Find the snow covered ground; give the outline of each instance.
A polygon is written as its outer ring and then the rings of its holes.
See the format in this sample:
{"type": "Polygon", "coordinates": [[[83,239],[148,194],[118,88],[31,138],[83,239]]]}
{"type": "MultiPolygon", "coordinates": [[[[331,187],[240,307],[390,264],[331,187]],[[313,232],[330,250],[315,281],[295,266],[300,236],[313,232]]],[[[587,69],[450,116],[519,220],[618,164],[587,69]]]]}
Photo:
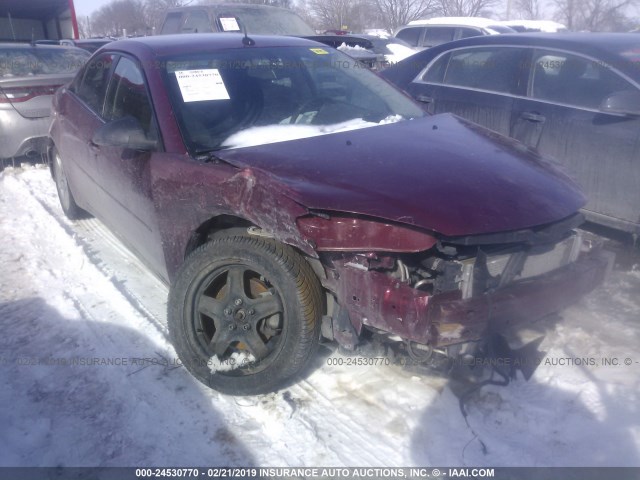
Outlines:
{"type": "Polygon", "coordinates": [[[143,268],[133,255],[95,218],[69,223],[62,213],[47,168],[40,168],[8,169],[0,174],[0,327],[0,466],[202,466],[225,465],[285,466],[574,466],[640,466],[640,259],[629,258],[615,270],[605,287],[561,314],[563,318],[542,345],[551,364],[540,366],[529,383],[519,378],[506,387],[488,386],[471,396],[467,404],[468,426],[446,379],[412,374],[397,366],[341,367],[328,365],[327,358],[339,355],[327,349],[319,354],[311,377],[284,391],[256,397],[233,398],[210,391],[174,364],[176,355],[167,339],[165,312],[167,288],[143,268]],[[601,365],[606,358],[616,358],[620,365],[601,365]]]}

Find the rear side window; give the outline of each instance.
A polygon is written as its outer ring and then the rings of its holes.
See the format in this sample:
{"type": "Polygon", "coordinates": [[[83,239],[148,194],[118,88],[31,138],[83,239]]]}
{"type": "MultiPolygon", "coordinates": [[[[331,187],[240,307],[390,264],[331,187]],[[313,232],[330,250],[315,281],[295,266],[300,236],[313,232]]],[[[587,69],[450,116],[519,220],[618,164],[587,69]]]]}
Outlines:
{"type": "Polygon", "coordinates": [[[179,33],[182,17],[182,12],[173,12],[167,14],[161,31],[162,34],[172,34],[179,33]]]}
{"type": "Polygon", "coordinates": [[[520,83],[525,65],[523,61],[525,50],[520,48],[502,47],[489,47],[485,48],[462,49],[452,52],[449,58],[443,57],[429,69],[434,69],[433,74],[429,71],[425,74],[426,78],[434,77],[442,71],[443,67],[442,63],[447,62],[442,83],[449,85],[479,89],[503,93],[515,94],[519,93],[520,83]]]}
{"type": "Polygon", "coordinates": [[[456,29],[455,27],[444,27],[437,26],[433,27],[427,27],[426,29],[425,36],[423,42],[423,46],[428,47],[439,45],[444,43],[452,41],[454,37],[456,29]]]}
{"type": "Polygon", "coordinates": [[[423,74],[421,78],[422,81],[430,83],[435,83],[440,84],[444,82],[444,78],[451,54],[450,53],[446,53],[433,62],[423,74]]]}
{"type": "Polygon", "coordinates": [[[411,28],[406,28],[402,30],[397,33],[396,37],[406,42],[413,47],[418,46],[423,27],[409,27],[411,28]]]}
{"type": "Polygon", "coordinates": [[[531,87],[531,94],[533,98],[597,110],[605,98],[615,92],[636,89],[619,75],[600,63],[583,57],[560,52],[537,50],[534,57],[534,70],[531,87]]]}
{"type": "Polygon", "coordinates": [[[109,79],[109,75],[115,56],[111,54],[103,54],[94,59],[86,66],[80,82],[76,90],[76,94],[95,112],[99,115],[102,115],[103,106],[109,79]]]}

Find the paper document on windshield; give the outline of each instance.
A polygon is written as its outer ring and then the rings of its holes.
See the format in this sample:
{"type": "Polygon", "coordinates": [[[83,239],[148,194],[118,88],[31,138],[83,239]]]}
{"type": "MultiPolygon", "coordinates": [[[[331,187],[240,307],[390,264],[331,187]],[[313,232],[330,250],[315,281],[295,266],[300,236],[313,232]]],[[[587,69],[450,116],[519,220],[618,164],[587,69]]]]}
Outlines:
{"type": "Polygon", "coordinates": [[[202,69],[200,70],[184,70],[175,72],[176,77],[184,102],[191,102],[215,100],[226,100],[230,99],[228,92],[218,69],[202,69]]]}

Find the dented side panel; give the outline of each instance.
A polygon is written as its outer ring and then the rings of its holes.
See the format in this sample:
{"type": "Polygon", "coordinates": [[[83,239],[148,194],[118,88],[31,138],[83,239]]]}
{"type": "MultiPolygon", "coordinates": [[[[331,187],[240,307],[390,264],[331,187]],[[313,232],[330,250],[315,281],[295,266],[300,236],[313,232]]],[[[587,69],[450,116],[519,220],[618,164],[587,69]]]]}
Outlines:
{"type": "Polygon", "coordinates": [[[243,219],[266,231],[280,241],[295,246],[310,256],[317,256],[309,243],[301,239],[295,227],[295,218],[308,213],[305,209],[283,195],[282,189],[274,184],[269,177],[254,172],[250,169],[238,169],[224,163],[216,164],[204,164],[191,160],[188,156],[166,155],[152,162],[151,172],[153,201],[158,217],[166,265],[155,270],[166,273],[166,279],[171,280],[183,261],[189,240],[199,226],[208,220],[221,215],[227,215],[243,219]],[[280,192],[277,196],[270,192],[280,192]]]}

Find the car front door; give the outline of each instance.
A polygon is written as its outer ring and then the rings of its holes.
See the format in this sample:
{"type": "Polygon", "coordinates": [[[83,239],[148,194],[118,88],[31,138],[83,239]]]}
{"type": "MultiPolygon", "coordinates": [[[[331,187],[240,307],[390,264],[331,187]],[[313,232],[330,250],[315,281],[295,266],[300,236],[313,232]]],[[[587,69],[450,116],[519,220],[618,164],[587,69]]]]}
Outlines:
{"type": "Polygon", "coordinates": [[[151,172],[151,165],[154,154],[160,144],[158,129],[144,75],[138,63],[128,56],[121,56],[117,62],[110,81],[104,105],[104,119],[106,123],[125,118],[134,119],[141,126],[148,140],[157,140],[158,147],[149,151],[141,151],[121,146],[97,145],[91,141],[99,175],[100,187],[104,193],[105,201],[101,208],[101,218],[117,232],[155,269],[165,261],[157,223],[157,217],[153,202],[151,172]]]}
{"type": "Polygon", "coordinates": [[[460,48],[443,54],[430,64],[406,89],[416,99],[428,105],[428,110],[432,113],[450,112],[477,123],[505,135],[509,135],[511,126],[511,113],[515,95],[524,94],[526,87],[526,73],[523,68],[526,49],[517,47],[489,46],[460,48]]]}
{"type": "Polygon", "coordinates": [[[560,162],[582,187],[589,199],[585,211],[590,219],[618,228],[631,229],[638,228],[640,212],[640,117],[603,111],[600,107],[609,96],[623,92],[635,92],[640,95],[638,88],[602,62],[579,55],[549,49],[534,49],[527,98],[517,99],[514,105],[512,136],[543,154],[560,162]]]}

